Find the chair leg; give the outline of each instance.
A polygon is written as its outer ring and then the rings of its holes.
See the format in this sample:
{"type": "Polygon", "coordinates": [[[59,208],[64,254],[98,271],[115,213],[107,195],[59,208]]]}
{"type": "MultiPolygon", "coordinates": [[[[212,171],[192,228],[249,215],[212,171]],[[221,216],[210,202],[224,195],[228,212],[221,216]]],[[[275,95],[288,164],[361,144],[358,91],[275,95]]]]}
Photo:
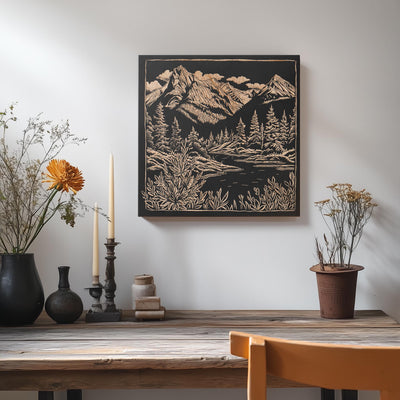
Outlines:
{"type": "Polygon", "coordinates": [[[358,394],[357,390],[342,390],[342,400],[358,400],[358,394]]]}
{"type": "Polygon", "coordinates": [[[71,390],[67,390],[67,400],[82,400],[82,390],[78,389],[69,389],[71,390]]]}
{"type": "Polygon", "coordinates": [[[52,391],[39,391],[38,394],[38,400],[54,400],[54,392],[52,391]]]}
{"type": "Polygon", "coordinates": [[[321,400],[335,400],[335,392],[334,390],[321,388],[321,400]]]}

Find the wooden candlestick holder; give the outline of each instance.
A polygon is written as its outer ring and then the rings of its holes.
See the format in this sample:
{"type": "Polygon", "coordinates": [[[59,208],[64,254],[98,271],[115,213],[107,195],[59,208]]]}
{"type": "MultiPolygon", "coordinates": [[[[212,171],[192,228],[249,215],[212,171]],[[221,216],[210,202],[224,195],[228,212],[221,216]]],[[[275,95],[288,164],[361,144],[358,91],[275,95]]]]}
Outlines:
{"type": "Polygon", "coordinates": [[[119,244],[114,238],[107,238],[105,245],[107,250],[106,261],[107,259],[106,270],[106,278],[104,286],[100,284],[89,287],[89,293],[95,300],[91,308],[86,315],[85,322],[115,322],[121,320],[121,311],[116,308],[114,301],[116,288],[114,260],[116,259],[115,252],[115,246],[119,244]],[[104,289],[106,301],[103,307],[100,302],[100,298],[102,294],[103,289],[104,289]]]}

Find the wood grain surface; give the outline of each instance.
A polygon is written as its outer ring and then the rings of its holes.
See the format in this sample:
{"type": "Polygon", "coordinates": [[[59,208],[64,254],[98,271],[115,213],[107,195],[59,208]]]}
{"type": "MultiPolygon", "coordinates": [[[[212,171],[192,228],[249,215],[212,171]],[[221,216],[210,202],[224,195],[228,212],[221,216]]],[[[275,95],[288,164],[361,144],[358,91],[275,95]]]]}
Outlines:
{"type": "MultiPolygon", "coordinates": [[[[328,320],[320,318],[318,311],[227,311],[167,311],[165,321],[134,321],[132,310],[123,313],[123,321],[116,323],[85,323],[83,319],[73,324],[66,325],[56,324],[43,314],[34,325],[19,327],[0,327],[0,390],[52,390],[75,389],[229,387],[245,387],[247,361],[231,355],[229,349],[229,330],[236,330],[278,337],[312,341],[373,345],[400,346],[400,325],[381,311],[358,311],[353,320],[328,320]]],[[[269,376],[271,387],[284,387],[301,386],[293,382],[285,382],[269,376]]]]}

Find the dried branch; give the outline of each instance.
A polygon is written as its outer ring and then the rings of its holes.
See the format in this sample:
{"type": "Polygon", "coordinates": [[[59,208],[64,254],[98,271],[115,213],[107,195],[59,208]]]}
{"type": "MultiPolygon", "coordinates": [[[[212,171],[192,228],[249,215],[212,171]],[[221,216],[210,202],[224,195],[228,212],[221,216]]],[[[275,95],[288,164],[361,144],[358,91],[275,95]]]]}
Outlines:
{"type": "Polygon", "coordinates": [[[0,128],[1,132],[0,145],[0,253],[25,253],[44,226],[54,215],[58,211],[65,208],[69,202],[61,201],[61,196],[56,196],[57,192],[62,192],[63,188],[58,188],[54,191],[46,191],[42,184],[42,176],[45,165],[58,156],[61,151],[66,145],[83,143],[86,139],[79,138],[70,132],[69,121],[54,125],[51,121],[43,120],[41,115],[29,119],[26,127],[19,136],[14,130],[9,130],[18,119],[14,114],[14,104],[0,112],[0,128]]]}
{"type": "MultiPolygon", "coordinates": [[[[378,205],[372,201],[371,195],[364,189],[358,191],[354,190],[351,184],[346,183],[342,184],[334,184],[328,187],[331,191],[331,198],[321,201],[315,202],[329,231],[331,243],[324,233],[324,240],[329,259],[329,263],[338,263],[341,267],[345,267],[349,268],[353,253],[360,241],[365,226],[372,214],[373,209],[378,205]]],[[[320,249],[318,241],[317,248],[320,249]]],[[[317,250],[318,259],[319,255],[317,250]]]]}

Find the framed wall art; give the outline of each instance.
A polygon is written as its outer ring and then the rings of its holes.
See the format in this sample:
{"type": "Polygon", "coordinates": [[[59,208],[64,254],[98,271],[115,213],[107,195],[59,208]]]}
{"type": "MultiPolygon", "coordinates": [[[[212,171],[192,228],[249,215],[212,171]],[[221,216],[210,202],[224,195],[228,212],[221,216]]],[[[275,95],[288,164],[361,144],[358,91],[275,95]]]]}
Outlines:
{"type": "Polygon", "coordinates": [[[299,216],[299,196],[300,94],[299,90],[300,56],[143,56],[139,60],[139,216],[299,216]]]}

